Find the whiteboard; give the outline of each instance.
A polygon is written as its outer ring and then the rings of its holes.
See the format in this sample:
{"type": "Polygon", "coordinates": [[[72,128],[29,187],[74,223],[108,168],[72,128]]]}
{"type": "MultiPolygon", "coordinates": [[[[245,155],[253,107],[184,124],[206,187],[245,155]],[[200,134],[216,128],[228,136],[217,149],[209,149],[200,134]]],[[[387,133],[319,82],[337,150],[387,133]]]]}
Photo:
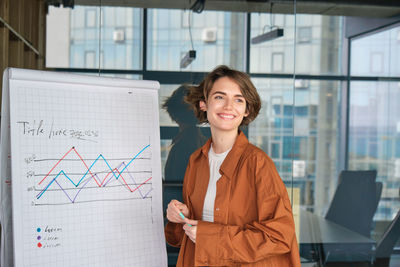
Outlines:
{"type": "MultiPolygon", "coordinates": [[[[11,160],[11,186],[2,180],[1,186],[11,187],[12,203],[12,231],[14,266],[167,266],[167,260],[163,228],[162,195],[158,102],[159,82],[130,80],[17,69],[8,69],[5,73],[3,95],[2,117],[9,117],[9,127],[2,122],[2,132],[0,169],[7,165],[7,159],[11,160]],[[12,154],[2,153],[10,149],[12,154]],[[7,130],[10,135],[7,142],[7,130]]],[[[6,210],[2,208],[1,220],[8,217],[6,210]]]]}

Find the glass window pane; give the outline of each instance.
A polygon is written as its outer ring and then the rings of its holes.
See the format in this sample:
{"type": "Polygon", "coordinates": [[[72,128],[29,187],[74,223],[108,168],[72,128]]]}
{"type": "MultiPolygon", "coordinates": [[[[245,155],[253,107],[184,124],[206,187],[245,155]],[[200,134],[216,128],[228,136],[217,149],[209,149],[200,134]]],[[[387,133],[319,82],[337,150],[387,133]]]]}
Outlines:
{"type": "Polygon", "coordinates": [[[395,26],[393,28],[372,34],[368,36],[356,39],[351,42],[351,75],[356,76],[400,76],[400,26],[395,26]]]}
{"type": "Polygon", "coordinates": [[[338,159],[337,151],[339,132],[339,105],[341,83],[336,81],[327,81],[307,80],[308,87],[293,88],[293,79],[274,79],[252,78],[258,90],[262,101],[262,108],[258,117],[249,127],[249,135],[250,141],[264,150],[273,160],[284,182],[290,184],[293,174],[294,187],[300,188],[301,206],[322,215],[327,207],[336,187],[337,177],[336,167],[338,159]]]}
{"type": "Polygon", "coordinates": [[[86,27],[95,27],[97,23],[97,10],[92,8],[86,10],[86,18],[85,16],[86,22],[86,27]]]}
{"type": "Polygon", "coordinates": [[[294,39],[293,35],[294,31],[294,15],[270,14],[261,13],[257,14],[251,14],[251,38],[253,38],[273,30],[272,26],[284,29],[284,36],[257,44],[250,44],[250,72],[255,73],[293,73],[293,67],[294,57],[293,49],[294,45],[293,41],[294,39]]]}
{"type": "Polygon", "coordinates": [[[259,92],[262,103],[262,107],[258,116],[249,126],[249,141],[261,148],[272,158],[283,180],[288,182],[292,181],[291,172],[287,172],[288,168],[284,169],[283,161],[291,158],[292,151],[290,146],[284,146],[287,142],[286,137],[291,137],[293,132],[293,128],[285,128],[285,122],[288,120],[293,121],[293,114],[286,110],[291,110],[293,103],[293,83],[291,79],[274,79],[252,78],[252,80],[259,92]]]}
{"type": "Polygon", "coordinates": [[[79,68],[126,69],[140,69],[142,64],[142,16],[143,10],[138,8],[102,7],[74,6],[74,9],[64,8],[58,8],[50,7],[47,17],[47,27],[46,32],[47,36],[46,51],[46,67],[79,68]],[[100,12],[101,14],[101,31],[99,27],[100,12]],[[101,54],[99,65],[99,49],[101,54]],[[89,55],[87,51],[91,51],[89,55]]]}
{"type": "Polygon", "coordinates": [[[148,9],[148,40],[147,69],[152,70],[193,71],[210,71],[218,65],[224,64],[240,70],[244,70],[244,54],[245,24],[246,18],[245,13],[204,11],[200,14],[185,10],[148,9]],[[185,68],[180,67],[181,60],[188,51],[193,49],[196,50],[196,59],[185,68]]]}
{"type": "Polygon", "coordinates": [[[400,134],[400,105],[398,99],[400,99],[400,85],[396,82],[357,82],[353,81],[351,84],[350,105],[349,146],[349,169],[354,170],[364,170],[377,169],[377,180],[383,182],[383,189],[380,203],[376,212],[374,220],[379,221],[391,220],[400,208],[399,194],[400,162],[400,156],[398,152],[398,146],[400,134]]]}
{"type": "MultiPolygon", "coordinates": [[[[336,16],[328,16],[304,14],[296,14],[297,31],[296,56],[296,74],[329,75],[338,75],[342,73],[341,67],[342,57],[341,51],[343,41],[342,36],[343,18],[336,16]]],[[[272,26],[283,28],[284,32],[283,36],[276,39],[257,44],[250,45],[250,71],[254,73],[293,73],[294,55],[294,15],[272,14],[251,14],[251,39],[263,33],[270,31],[272,26]],[[280,54],[283,61],[282,65],[276,63],[276,54],[280,54]]]]}

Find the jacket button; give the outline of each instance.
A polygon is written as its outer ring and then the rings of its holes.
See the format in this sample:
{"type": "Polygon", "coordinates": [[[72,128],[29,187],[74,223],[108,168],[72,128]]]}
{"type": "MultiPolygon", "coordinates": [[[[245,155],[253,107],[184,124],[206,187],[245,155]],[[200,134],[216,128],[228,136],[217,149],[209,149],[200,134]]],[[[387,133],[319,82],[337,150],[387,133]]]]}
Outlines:
{"type": "Polygon", "coordinates": [[[219,211],[219,208],[216,208],[216,211],[219,211]]]}

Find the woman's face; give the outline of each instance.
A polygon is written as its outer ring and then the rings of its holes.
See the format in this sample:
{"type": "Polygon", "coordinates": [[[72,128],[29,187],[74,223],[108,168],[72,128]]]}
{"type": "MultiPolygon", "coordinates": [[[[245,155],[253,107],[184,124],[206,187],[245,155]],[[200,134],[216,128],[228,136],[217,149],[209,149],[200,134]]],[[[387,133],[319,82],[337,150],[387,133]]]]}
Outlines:
{"type": "Polygon", "coordinates": [[[200,106],[201,110],[206,111],[211,130],[216,131],[237,131],[244,117],[248,115],[246,108],[246,101],[242,94],[239,85],[228,77],[222,77],[215,81],[206,101],[200,101],[200,106]]]}

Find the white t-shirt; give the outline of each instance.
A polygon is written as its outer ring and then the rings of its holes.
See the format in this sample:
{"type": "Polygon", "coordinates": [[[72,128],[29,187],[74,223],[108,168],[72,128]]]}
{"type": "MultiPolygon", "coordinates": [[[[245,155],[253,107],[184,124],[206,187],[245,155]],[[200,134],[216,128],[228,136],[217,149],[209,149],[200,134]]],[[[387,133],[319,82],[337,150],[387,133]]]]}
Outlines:
{"type": "Polygon", "coordinates": [[[211,145],[208,155],[209,159],[210,175],[207,191],[205,196],[203,210],[202,219],[203,221],[214,222],[214,206],[216,194],[216,184],[221,176],[219,172],[220,167],[224,160],[227,155],[231,149],[219,154],[216,154],[213,150],[211,145]]]}

